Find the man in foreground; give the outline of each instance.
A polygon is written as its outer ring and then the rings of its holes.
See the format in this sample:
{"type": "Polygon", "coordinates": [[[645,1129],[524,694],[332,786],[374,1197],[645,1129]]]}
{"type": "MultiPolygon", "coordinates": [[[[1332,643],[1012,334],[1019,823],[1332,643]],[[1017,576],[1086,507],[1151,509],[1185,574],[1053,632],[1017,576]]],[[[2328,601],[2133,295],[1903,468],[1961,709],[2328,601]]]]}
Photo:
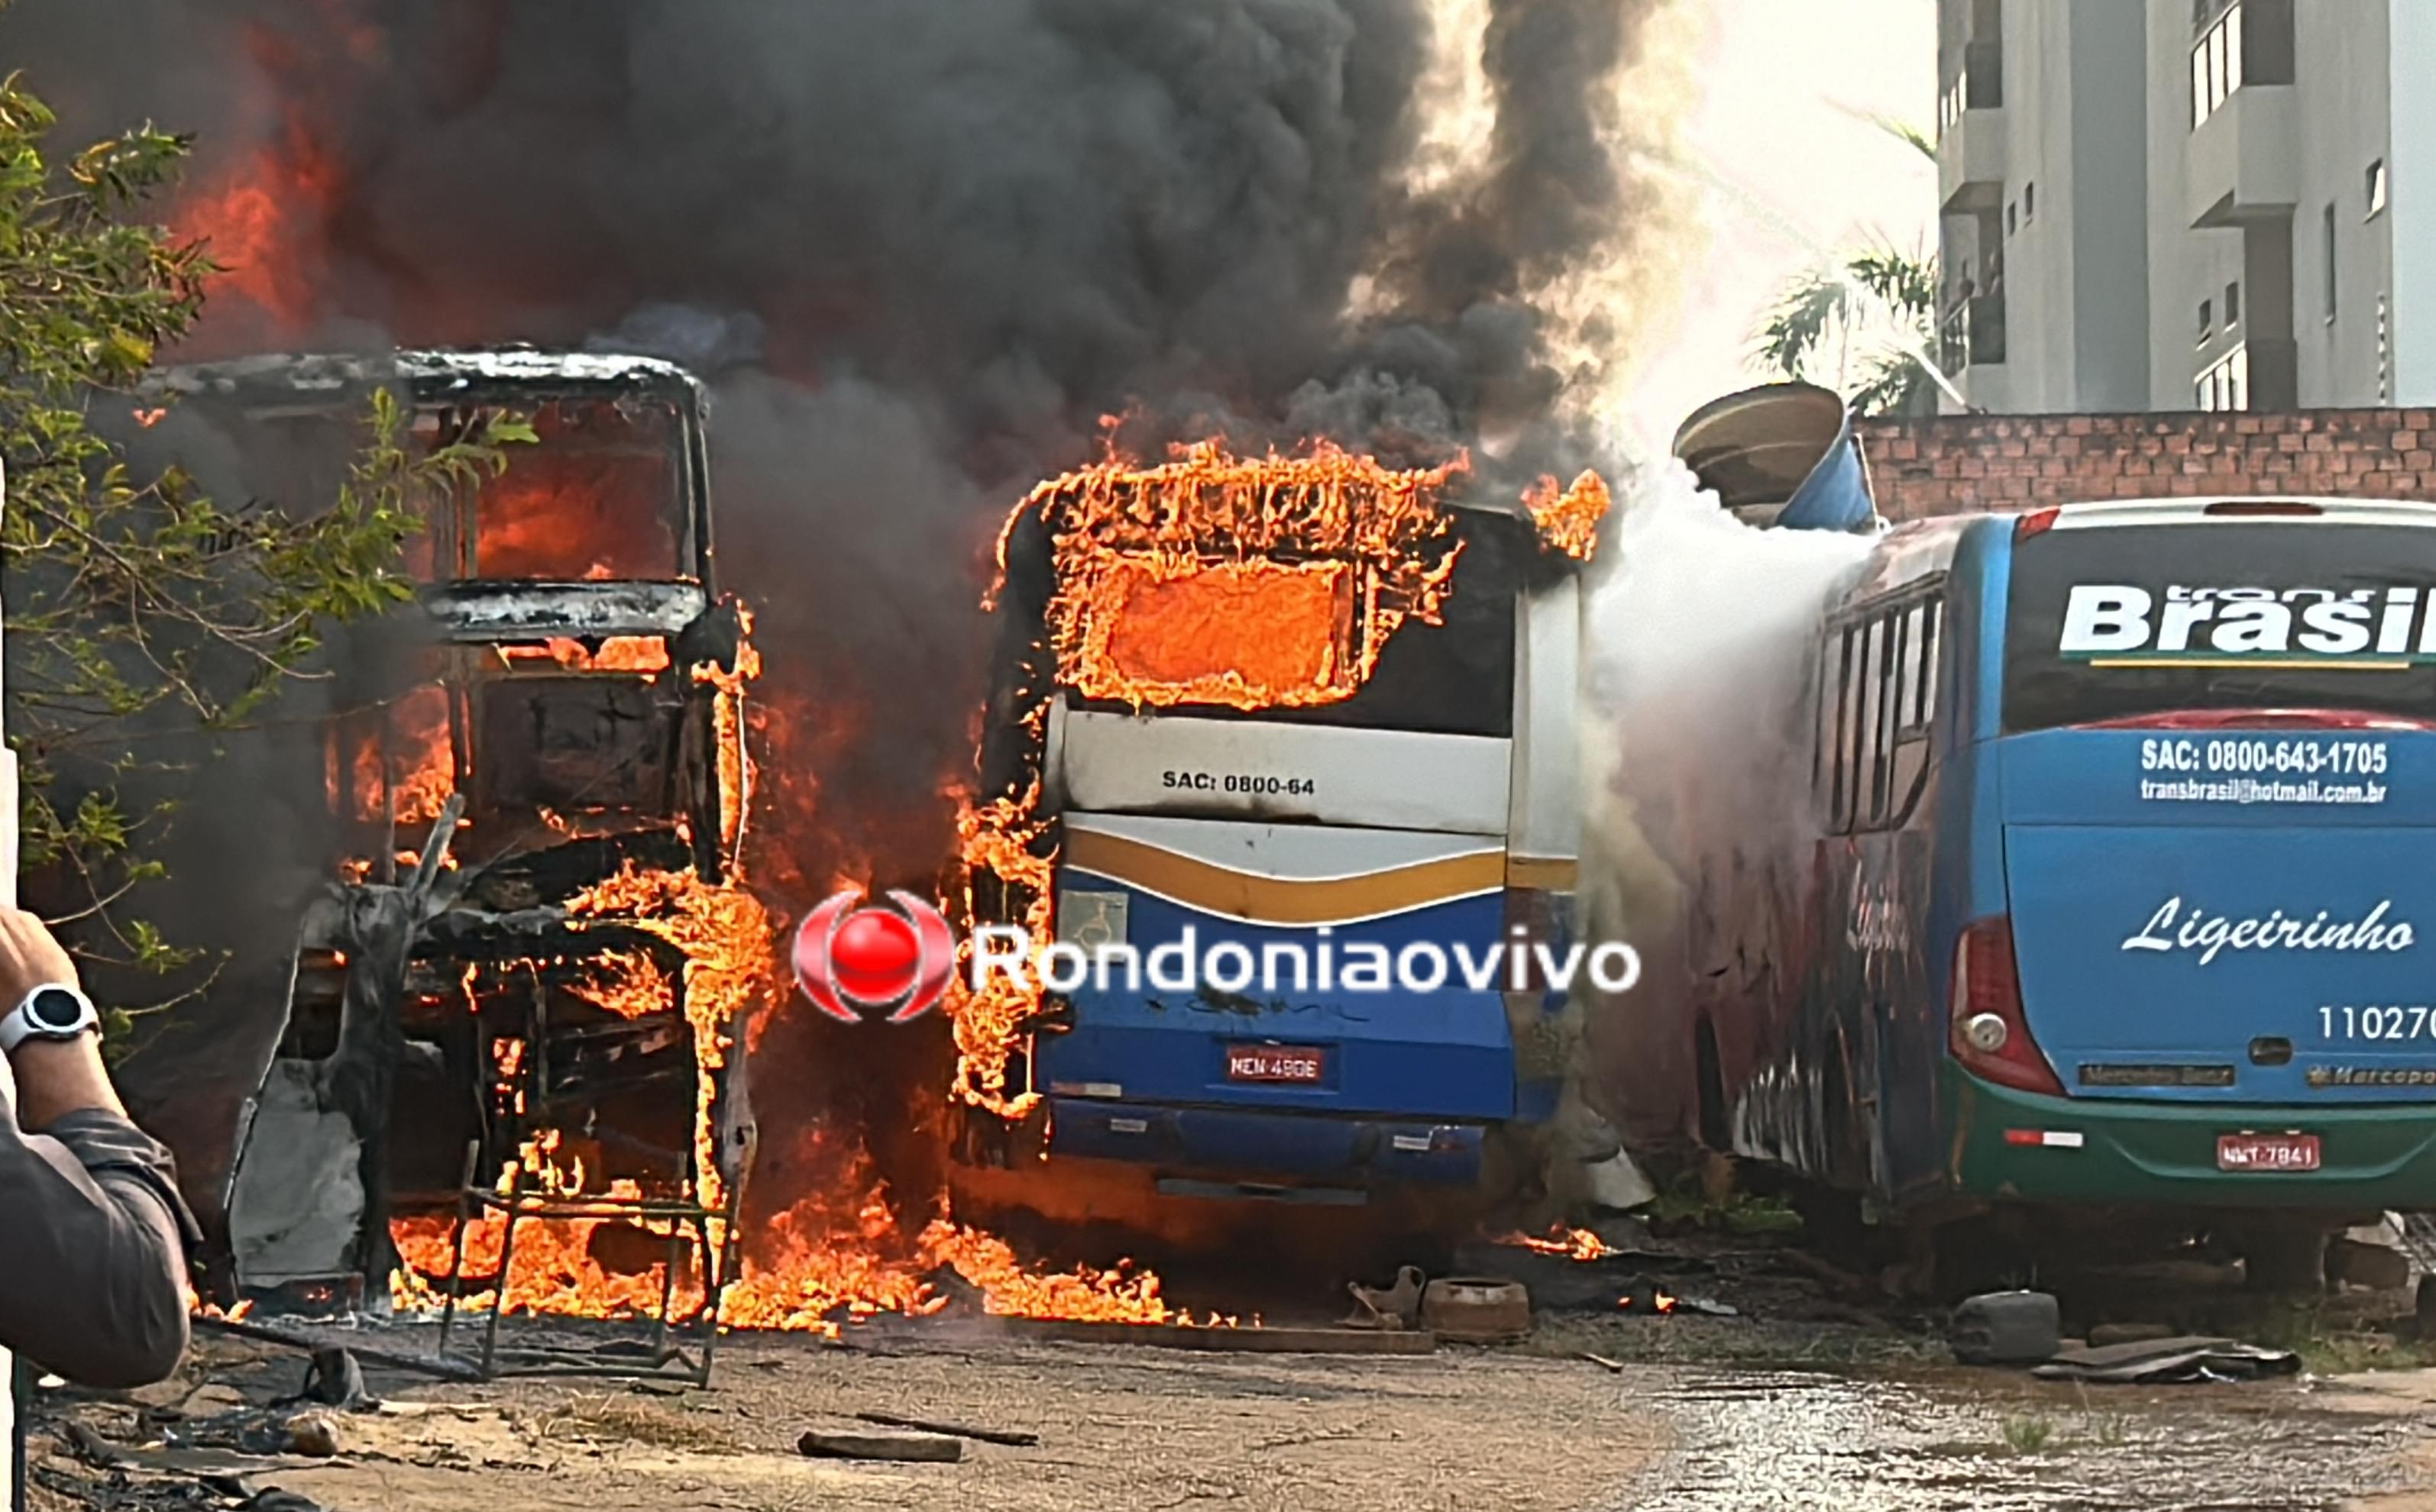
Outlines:
{"type": "Polygon", "coordinates": [[[0,907],[0,1345],[65,1378],[95,1386],[126,1387],[165,1379],[175,1369],[188,1340],[184,1254],[200,1236],[178,1191],[170,1154],[130,1121],[108,1077],[99,1051],[99,1025],[69,956],[36,916],[14,908],[0,907]]]}

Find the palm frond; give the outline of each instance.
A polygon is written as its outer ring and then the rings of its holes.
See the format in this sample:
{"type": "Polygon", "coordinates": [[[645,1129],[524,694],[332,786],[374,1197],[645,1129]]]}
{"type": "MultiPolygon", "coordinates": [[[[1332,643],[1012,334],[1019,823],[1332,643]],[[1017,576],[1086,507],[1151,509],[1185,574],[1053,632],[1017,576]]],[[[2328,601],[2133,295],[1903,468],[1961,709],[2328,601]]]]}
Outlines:
{"type": "Polygon", "coordinates": [[[1756,357],[1764,365],[1789,377],[1800,377],[1805,363],[1836,323],[1849,318],[1852,286],[1836,272],[1815,269],[1789,285],[1756,334],[1756,357]]]}
{"type": "Polygon", "coordinates": [[[1870,292],[1906,322],[1933,315],[1938,305],[1939,267],[1936,258],[1923,253],[1906,254],[1884,243],[1851,255],[1845,266],[1854,282],[1870,292]]]}
{"type": "Polygon", "coordinates": [[[1937,144],[1925,130],[1915,123],[1879,113],[1870,113],[1868,117],[1870,123],[1888,135],[1904,143],[1933,164],[1938,156],[1937,144]]]}

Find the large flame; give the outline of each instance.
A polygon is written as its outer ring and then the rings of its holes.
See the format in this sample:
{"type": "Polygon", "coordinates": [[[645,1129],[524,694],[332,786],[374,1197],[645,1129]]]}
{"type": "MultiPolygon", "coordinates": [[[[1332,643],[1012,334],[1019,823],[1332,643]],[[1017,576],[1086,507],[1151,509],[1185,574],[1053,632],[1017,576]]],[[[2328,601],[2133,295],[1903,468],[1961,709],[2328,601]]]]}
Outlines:
{"type": "Polygon", "coordinates": [[[392,815],[399,826],[422,826],[436,818],[456,786],[447,688],[436,683],[418,686],[391,704],[380,724],[361,730],[348,750],[337,725],[326,736],[324,773],[331,810],[374,825],[392,815]]]}
{"type": "Polygon", "coordinates": [[[1086,696],[1157,707],[1194,702],[1250,709],[1342,702],[1361,686],[1391,635],[1407,617],[1436,621],[1461,547],[1436,497],[1463,461],[1426,470],[1396,471],[1323,443],[1297,456],[1235,457],[1214,441],[1175,448],[1165,464],[1140,468],[1115,457],[1038,485],[1016,513],[1037,510],[1052,537],[1056,582],[1048,609],[1048,631],[1062,684],[1086,696]]]}
{"type": "Polygon", "coordinates": [[[567,909],[577,918],[609,916],[664,939],[684,952],[684,1013],[693,1033],[698,1079],[695,1139],[699,1196],[703,1206],[717,1210],[724,1202],[716,1157],[715,1101],[720,1073],[734,1044],[734,1031],[743,1013],[780,981],[774,947],[775,926],[761,902],[740,888],[709,886],[692,873],[639,869],[630,860],[616,876],[580,893],[567,909]]]}
{"type": "MultiPolygon", "coordinates": [[[[1359,690],[1401,624],[1438,619],[1461,547],[1437,495],[1465,462],[1401,473],[1323,444],[1298,455],[1241,459],[1207,443],[1148,468],[1111,460],[1039,485],[1017,511],[1036,511],[1049,534],[1055,577],[1045,630],[1062,687],[1153,708],[1194,702],[1251,709],[1339,702],[1359,690]]],[[[725,1327],[833,1330],[875,1312],[925,1315],[971,1296],[988,1312],[1147,1323],[1194,1322],[1163,1299],[1157,1277],[1130,1267],[1049,1271],[1026,1265],[1002,1240],[956,1222],[943,1194],[892,1191],[865,1150],[816,1124],[792,1165],[821,1174],[789,1206],[757,1223],[720,1312],[725,1327]]],[[[656,934],[685,961],[674,980],[638,951],[604,953],[579,991],[602,1010],[627,1018],[663,1012],[680,996],[696,1050],[696,1198],[716,1212],[725,1200],[715,1121],[721,1073],[765,1008],[786,1003],[774,920],[732,872],[725,883],[631,864],[570,900],[569,918],[656,934]]],[[[701,1309],[699,1256],[670,1224],[605,1216],[521,1222],[511,1269],[499,1275],[506,1225],[494,1215],[465,1226],[463,1274],[511,1311],[598,1315],[649,1315],[668,1295],[680,1313],[701,1309]]],[[[1023,791],[983,796],[956,790],[962,879],[947,902],[959,918],[1019,918],[1037,941],[1051,938],[1057,833],[1035,774],[1023,791]]],[[[969,929],[945,1003],[957,1053],[955,1092],[981,1110],[1019,1119],[1037,1102],[1012,1070],[1042,1004],[1004,976],[977,990],[968,983],[969,929]]],[[[753,781],[744,691],[759,664],[748,642],[735,670],[695,666],[688,675],[715,689],[723,843],[736,856],[753,781]]],[[[601,1181],[588,1143],[548,1129],[526,1143],[509,1178],[516,1190],[563,1197],[635,1197],[631,1180],[601,1181]]],[[[1560,493],[1551,480],[1523,500],[1549,548],[1585,557],[1607,502],[1603,483],[1587,474],[1560,493]]],[[[401,1306],[431,1306],[459,1240],[448,1219],[414,1218],[392,1225],[404,1265],[393,1290],[401,1306]]],[[[575,670],[661,671],[666,646],[555,642],[523,652],[575,670]]],[[[501,527],[529,513],[503,496],[488,534],[534,571],[551,538],[501,527]]],[[[1587,1259],[1602,1252],[1593,1236],[1575,1233],[1522,1242],[1587,1259]]],[[[1035,701],[1018,715],[1036,739],[1047,705],[1035,701]]]]}
{"type": "Polygon", "coordinates": [[[1543,546],[1579,561],[1588,562],[1593,553],[1598,527],[1611,509],[1611,495],[1604,479],[1596,472],[1583,471],[1561,492],[1554,476],[1542,476],[1522,497],[1543,546]]]}

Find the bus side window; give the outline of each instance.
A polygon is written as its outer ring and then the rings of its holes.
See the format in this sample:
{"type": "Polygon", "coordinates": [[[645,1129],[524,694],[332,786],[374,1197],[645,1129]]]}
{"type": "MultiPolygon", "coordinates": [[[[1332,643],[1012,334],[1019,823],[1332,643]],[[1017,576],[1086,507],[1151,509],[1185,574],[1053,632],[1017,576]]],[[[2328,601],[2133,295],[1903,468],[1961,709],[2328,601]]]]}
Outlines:
{"type": "Polygon", "coordinates": [[[1942,599],[1922,600],[1903,613],[1907,633],[1897,681],[1896,700],[1900,711],[1894,722],[1888,773],[1888,798],[1880,817],[1883,824],[1894,826],[1906,821],[1925,780],[1932,751],[1930,739],[1937,700],[1938,650],[1942,629],[1942,599]]]}
{"type": "Polygon", "coordinates": [[[1878,718],[1871,731],[1874,749],[1873,782],[1869,804],[1870,822],[1875,826],[1888,824],[1899,793],[1894,779],[1899,735],[1909,711],[1908,675],[1918,640],[1913,610],[1900,610],[1880,618],[1882,643],[1877,670],[1881,689],[1878,718]]]}
{"type": "Polygon", "coordinates": [[[1845,784],[1847,823],[1851,828],[1867,829],[1876,823],[1875,796],[1883,750],[1879,734],[1885,706],[1886,678],[1883,671],[1888,627],[1882,617],[1861,622],[1852,630],[1856,652],[1851,675],[1858,695],[1852,701],[1857,713],[1848,736],[1854,757],[1845,784]]]}
{"type": "Polygon", "coordinates": [[[1846,735],[1855,719],[1853,662],[1854,631],[1848,627],[1831,630],[1823,639],[1818,673],[1813,779],[1818,817],[1826,834],[1848,832],[1852,815],[1846,794],[1852,761],[1852,743],[1846,735]]]}

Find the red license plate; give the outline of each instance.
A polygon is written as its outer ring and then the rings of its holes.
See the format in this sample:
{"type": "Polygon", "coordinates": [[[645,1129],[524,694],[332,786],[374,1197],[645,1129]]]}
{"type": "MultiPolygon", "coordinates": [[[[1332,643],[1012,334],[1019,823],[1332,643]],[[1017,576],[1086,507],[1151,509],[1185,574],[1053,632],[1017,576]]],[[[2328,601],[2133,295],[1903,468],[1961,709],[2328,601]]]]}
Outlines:
{"type": "Polygon", "coordinates": [[[2321,1139],[2317,1135],[2296,1134],[2270,1135],[2247,1134],[2220,1134],[2218,1143],[2218,1163],[2220,1170],[2231,1172],[2306,1172],[2318,1170],[2321,1163],[2321,1139]]]}
{"type": "Polygon", "coordinates": [[[1227,1074],[1229,1081],[1312,1084],[1323,1081],[1326,1052],[1321,1048],[1308,1047],[1235,1045],[1227,1048],[1227,1074]]]}

